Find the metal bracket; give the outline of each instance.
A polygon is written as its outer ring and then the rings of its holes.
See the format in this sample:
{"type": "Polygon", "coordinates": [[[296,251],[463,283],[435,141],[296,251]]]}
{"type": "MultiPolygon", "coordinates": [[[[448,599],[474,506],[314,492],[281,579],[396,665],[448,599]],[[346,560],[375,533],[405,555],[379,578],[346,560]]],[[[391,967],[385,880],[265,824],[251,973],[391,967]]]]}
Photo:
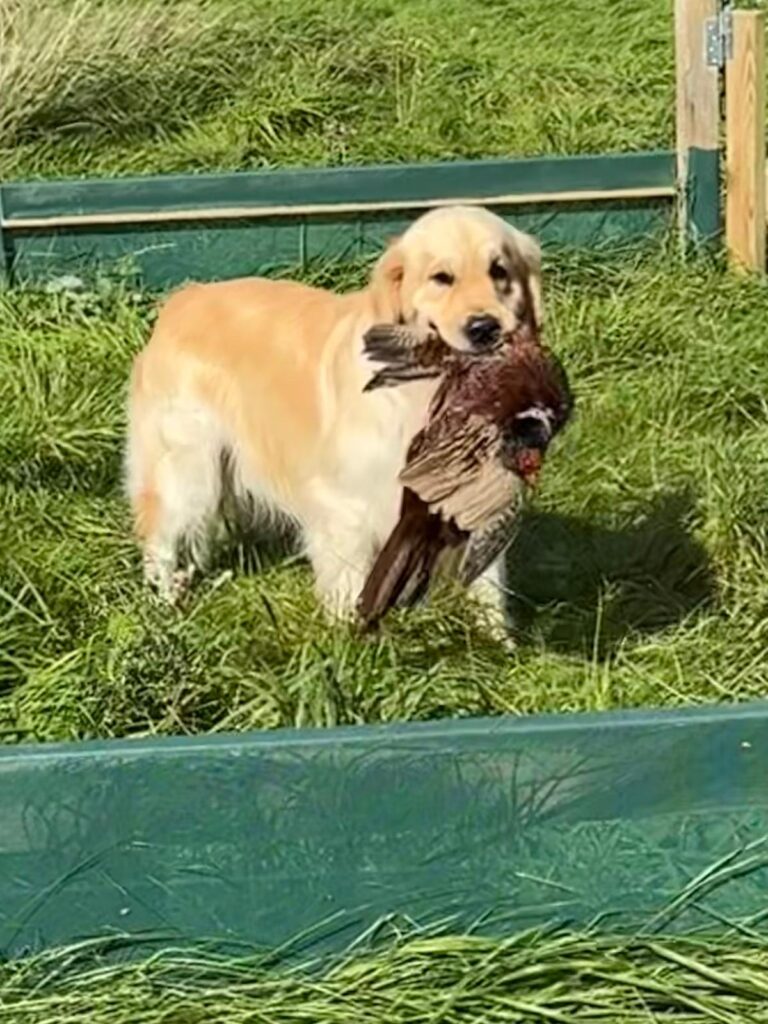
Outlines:
{"type": "Polygon", "coordinates": [[[733,48],[732,19],[730,7],[726,7],[715,17],[705,20],[705,56],[707,65],[713,67],[724,68],[727,60],[731,59],[733,48]]]}

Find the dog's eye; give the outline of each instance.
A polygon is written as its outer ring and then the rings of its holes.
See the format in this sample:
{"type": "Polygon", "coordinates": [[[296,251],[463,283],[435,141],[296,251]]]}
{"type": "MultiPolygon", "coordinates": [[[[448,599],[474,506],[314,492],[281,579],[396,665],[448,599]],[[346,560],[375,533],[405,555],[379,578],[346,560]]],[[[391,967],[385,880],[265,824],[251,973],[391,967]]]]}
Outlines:
{"type": "Polygon", "coordinates": [[[505,266],[498,261],[493,261],[490,267],[489,272],[491,278],[496,281],[508,281],[508,272],[505,266]]]}
{"type": "Polygon", "coordinates": [[[440,271],[432,275],[431,280],[443,286],[451,286],[454,282],[454,275],[444,271],[440,271]]]}

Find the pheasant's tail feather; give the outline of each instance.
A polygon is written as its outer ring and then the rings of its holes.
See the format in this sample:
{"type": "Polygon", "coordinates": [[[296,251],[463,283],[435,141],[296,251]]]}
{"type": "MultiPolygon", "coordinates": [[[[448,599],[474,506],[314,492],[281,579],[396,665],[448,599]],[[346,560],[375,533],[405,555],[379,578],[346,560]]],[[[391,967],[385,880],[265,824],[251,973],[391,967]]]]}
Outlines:
{"type": "Polygon", "coordinates": [[[439,517],[430,514],[427,508],[412,492],[404,491],[401,517],[378,556],[366,580],[358,600],[357,608],[364,625],[369,628],[375,626],[385,614],[399,603],[410,605],[415,604],[427,590],[436,559],[444,545],[439,517]]]}

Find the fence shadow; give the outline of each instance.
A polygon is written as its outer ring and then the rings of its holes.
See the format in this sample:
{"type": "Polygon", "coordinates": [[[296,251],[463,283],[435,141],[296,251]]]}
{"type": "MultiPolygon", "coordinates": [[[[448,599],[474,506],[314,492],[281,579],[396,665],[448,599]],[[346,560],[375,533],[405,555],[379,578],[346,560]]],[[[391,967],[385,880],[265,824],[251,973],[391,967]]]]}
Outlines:
{"type": "Polygon", "coordinates": [[[713,607],[719,599],[714,571],[705,548],[691,536],[687,527],[695,507],[689,493],[673,493],[660,497],[637,522],[622,529],[607,529],[587,520],[550,513],[529,513],[507,558],[508,611],[522,642],[533,640],[564,652],[607,657],[629,633],[661,631],[690,616],[713,607]]]}

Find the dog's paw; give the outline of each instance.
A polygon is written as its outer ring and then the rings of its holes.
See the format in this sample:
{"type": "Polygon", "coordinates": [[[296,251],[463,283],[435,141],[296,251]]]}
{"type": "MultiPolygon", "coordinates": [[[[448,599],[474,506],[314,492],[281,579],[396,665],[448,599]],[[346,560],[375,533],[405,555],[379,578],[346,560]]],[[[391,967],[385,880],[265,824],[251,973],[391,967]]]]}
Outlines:
{"type": "Polygon", "coordinates": [[[183,568],[172,569],[165,565],[160,565],[150,557],[146,557],[144,561],[144,573],[145,581],[161,602],[172,607],[178,607],[188,595],[197,572],[196,566],[192,563],[183,568]]]}
{"type": "Polygon", "coordinates": [[[360,573],[350,571],[342,574],[331,587],[326,587],[318,590],[318,596],[324,612],[331,621],[336,622],[350,624],[359,620],[357,607],[359,596],[363,586],[364,580],[360,573]]]}

